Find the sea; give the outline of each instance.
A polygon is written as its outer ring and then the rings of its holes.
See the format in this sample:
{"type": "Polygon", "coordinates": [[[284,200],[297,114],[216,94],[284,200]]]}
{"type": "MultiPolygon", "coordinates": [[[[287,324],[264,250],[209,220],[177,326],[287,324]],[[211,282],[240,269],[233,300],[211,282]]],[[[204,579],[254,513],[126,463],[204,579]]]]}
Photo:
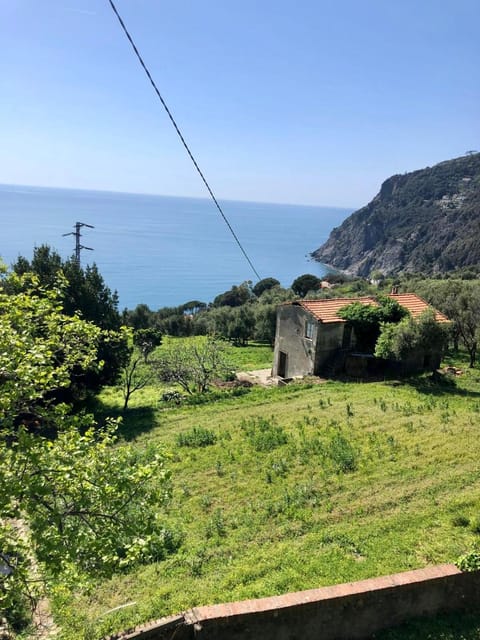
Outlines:
{"type": "MultiPolygon", "coordinates": [[[[246,281],[256,282],[257,278],[212,201],[207,199],[12,185],[0,185],[0,258],[9,266],[21,255],[31,260],[34,247],[46,244],[55,249],[64,259],[74,254],[75,238],[72,234],[78,221],[92,226],[81,226],[81,244],[86,248],[81,251],[81,266],[96,263],[107,285],[119,294],[119,308],[133,308],[142,302],[154,310],[166,306],[176,306],[191,300],[210,302],[219,294],[246,281]]],[[[311,260],[310,253],[326,241],[332,229],[337,226],[351,213],[352,209],[330,207],[232,201],[225,200],[220,203],[232,227],[261,278],[275,277],[287,288],[299,274],[311,273],[321,277],[329,270],[326,266],[311,260]]]]}

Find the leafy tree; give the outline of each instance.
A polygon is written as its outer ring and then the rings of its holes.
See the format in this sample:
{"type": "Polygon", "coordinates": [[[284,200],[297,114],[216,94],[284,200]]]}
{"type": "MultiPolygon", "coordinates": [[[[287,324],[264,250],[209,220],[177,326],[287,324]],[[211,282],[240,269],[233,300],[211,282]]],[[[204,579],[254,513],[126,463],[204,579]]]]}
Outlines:
{"type": "Polygon", "coordinates": [[[145,304],[139,304],[132,310],[125,309],[123,313],[123,320],[125,324],[132,327],[136,331],[142,329],[147,329],[152,327],[155,323],[156,314],[145,304]]]}
{"type": "Polygon", "coordinates": [[[238,286],[233,286],[230,290],[216,296],[213,303],[214,306],[226,306],[235,307],[240,306],[251,300],[252,296],[252,292],[250,288],[250,282],[245,282],[238,286]]]}
{"type": "Polygon", "coordinates": [[[399,321],[408,314],[407,310],[402,307],[397,301],[387,297],[377,297],[377,305],[371,304],[365,304],[361,302],[354,302],[342,308],[338,311],[338,316],[348,321],[352,326],[355,332],[359,348],[368,351],[373,351],[380,332],[381,323],[395,323],[399,321]]]}
{"type": "Polygon", "coordinates": [[[470,368],[475,365],[480,334],[480,283],[476,281],[464,281],[456,279],[447,279],[449,280],[437,281],[427,280],[414,282],[412,288],[445,314],[452,322],[452,333],[456,346],[460,341],[468,351],[470,360],[470,368]]]}
{"type": "Polygon", "coordinates": [[[231,310],[230,317],[227,326],[227,338],[232,341],[234,345],[246,345],[248,341],[253,335],[255,324],[255,317],[251,305],[244,305],[242,306],[231,310]]]}
{"type": "MultiPolygon", "coordinates": [[[[128,344],[124,333],[120,332],[121,318],[118,309],[118,296],[107,287],[95,264],[84,269],[73,258],[63,261],[59,254],[46,245],[34,249],[32,261],[20,257],[12,267],[18,275],[31,272],[37,275],[39,286],[44,291],[55,286],[59,273],[65,277],[66,282],[62,288],[60,298],[64,313],[69,316],[80,314],[83,319],[90,321],[103,330],[98,337],[98,360],[106,364],[102,368],[92,367],[82,370],[75,368],[72,372],[72,383],[69,390],[65,389],[62,398],[68,401],[83,399],[88,392],[98,392],[102,386],[115,383],[128,359],[128,344]]],[[[12,292],[19,286],[10,280],[5,286],[12,292]]]]}
{"type": "Polygon", "coordinates": [[[317,276],[310,274],[305,274],[296,278],[292,283],[291,287],[295,294],[301,297],[305,297],[309,291],[318,289],[322,281],[317,276]]]}
{"type": "Polygon", "coordinates": [[[53,287],[61,270],[67,281],[62,293],[63,311],[68,315],[79,313],[84,319],[92,322],[102,329],[111,330],[118,330],[121,325],[121,318],[118,309],[118,296],[116,292],[112,293],[105,283],[95,264],[88,266],[84,269],[72,258],[63,261],[59,254],[46,245],[35,248],[31,262],[21,256],[13,266],[13,270],[20,275],[24,273],[35,273],[38,277],[40,285],[46,288],[53,287]]]}
{"type": "Polygon", "coordinates": [[[57,389],[69,387],[73,369],[91,367],[96,361],[96,343],[101,331],[98,327],[75,316],[66,316],[61,309],[62,280],[57,286],[42,288],[36,275],[11,275],[0,278],[0,476],[3,482],[0,497],[0,549],[2,556],[2,570],[0,574],[0,605],[13,625],[20,621],[19,610],[32,589],[31,568],[30,551],[17,530],[18,522],[25,518],[30,531],[31,544],[45,579],[81,581],[87,576],[106,575],[135,563],[161,558],[179,542],[162,525],[159,508],[170,498],[169,475],[165,468],[165,455],[158,449],[139,454],[116,440],[116,424],[110,421],[103,428],[96,425],[90,415],[74,415],[68,405],[52,403],[49,398],[57,389]]]}
{"type": "Polygon", "coordinates": [[[272,287],[280,286],[280,282],[276,279],[272,277],[268,277],[261,280],[256,283],[252,289],[253,294],[258,297],[265,291],[274,288],[272,287]]]}
{"type": "Polygon", "coordinates": [[[268,342],[272,346],[274,345],[276,329],[277,305],[271,304],[260,304],[255,306],[255,322],[254,337],[256,340],[268,342]]]}
{"type": "Polygon", "coordinates": [[[93,324],[82,321],[77,317],[70,317],[61,313],[60,299],[65,282],[59,279],[57,287],[48,289],[40,287],[37,276],[29,274],[18,276],[12,274],[7,280],[3,279],[0,285],[0,380],[2,392],[0,396],[0,421],[4,429],[11,429],[22,416],[33,416],[33,420],[39,423],[45,410],[44,401],[47,396],[70,385],[72,370],[99,366],[97,362],[97,345],[101,330],[93,324]],[[13,287],[17,289],[18,293],[4,293],[13,287]]]}
{"type": "Polygon", "coordinates": [[[154,378],[152,368],[148,365],[144,355],[141,351],[132,349],[130,360],[124,368],[122,373],[121,382],[122,393],[124,398],[123,412],[127,410],[129,401],[132,394],[146,387],[154,378]]]}
{"type": "Polygon", "coordinates": [[[375,356],[386,359],[403,360],[418,352],[428,353],[441,351],[445,345],[448,329],[436,321],[433,309],[426,309],[417,320],[409,315],[396,324],[390,323],[382,323],[381,330],[375,349],[375,356]]]}
{"type": "Polygon", "coordinates": [[[133,335],[133,343],[140,351],[144,358],[146,364],[149,355],[162,343],[162,334],[157,328],[149,328],[136,330],[133,335]]]}
{"type": "Polygon", "coordinates": [[[196,300],[192,300],[181,305],[180,310],[181,308],[182,312],[188,315],[194,315],[202,311],[207,307],[206,303],[196,300]]]}
{"type": "Polygon", "coordinates": [[[203,340],[198,339],[194,342],[173,343],[163,348],[160,357],[151,363],[162,382],[174,382],[179,384],[187,394],[199,393],[205,393],[214,379],[224,376],[230,372],[231,368],[225,358],[225,348],[219,341],[211,338],[207,338],[203,340]]]}

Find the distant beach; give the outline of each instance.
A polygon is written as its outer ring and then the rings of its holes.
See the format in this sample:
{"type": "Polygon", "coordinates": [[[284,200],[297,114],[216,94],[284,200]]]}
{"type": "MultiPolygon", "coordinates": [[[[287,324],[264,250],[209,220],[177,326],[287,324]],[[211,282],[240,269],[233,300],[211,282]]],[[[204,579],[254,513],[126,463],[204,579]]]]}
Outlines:
{"type": "MultiPolygon", "coordinates": [[[[74,238],[62,235],[73,231],[74,222],[81,221],[93,225],[95,229],[83,228],[82,244],[95,250],[82,252],[82,265],[96,262],[108,286],[119,291],[120,309],[146,302],[153,310],[163,306],[174,306],[193,299],[209,302],[219,293],[246,280],[255,280],[255,276],[213,204],[210,200],[162,196],[20,186],[0,185],[0,211],[2,226],[0,257],[9,265],[21,254],[30,259],[35,245],[48,244],[66,258],[73,253],[74,238]]],[[[229,201],[222,201],[224,210],[261,277],[275,277],[288,287],[296,276],[309,272],[321,276],[327,271],[322,264],[310,261],[309,254],[325,241],[333,227],[338,226],[353,210],[340,208],[229,201]]]]}

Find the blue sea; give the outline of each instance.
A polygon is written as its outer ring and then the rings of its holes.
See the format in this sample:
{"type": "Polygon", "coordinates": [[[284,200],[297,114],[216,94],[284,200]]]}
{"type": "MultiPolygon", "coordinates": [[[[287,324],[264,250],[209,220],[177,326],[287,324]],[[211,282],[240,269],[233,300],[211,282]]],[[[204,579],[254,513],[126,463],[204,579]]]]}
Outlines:
{"type": "MultiPolygon", "coordinates": [[[[74,253],[74,237],[62,235],[73,231],[77,220],[92,225],[93,229],[82,227],[82,244],[94,249],[81,251],[82,266],[95,262],[109,287],[119,293],[120,308],[132,308],[143,302],[154,310],[164,306],[175,306],[194,299],[209,303],[218,294],[247,280],[256,281],[256,277],[211,200],[152,195],[23,186],[0,185],[0,256],[6,264],[12,264],[20,254],[30,259],[35,245],[48,244],[66,258],[74,253]]],[[[221,201],[222,208],[260,276],[277,278],[283,286],[289,286],[296,277],[304,273],[323,275],[326,270],[322,264],[310,261],[309,254],[324,242],[333,228],[341,223],[353,210],[340,208],[231,201],[221,201]]]]}

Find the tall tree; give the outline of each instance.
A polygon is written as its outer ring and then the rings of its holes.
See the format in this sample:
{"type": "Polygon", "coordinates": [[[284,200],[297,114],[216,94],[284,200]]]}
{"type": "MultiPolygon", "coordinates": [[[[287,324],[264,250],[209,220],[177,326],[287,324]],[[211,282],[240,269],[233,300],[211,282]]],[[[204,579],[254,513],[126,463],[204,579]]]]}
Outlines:
{"type": "MultiPolygon", "coordinates": [[[[40,287],[46,290],[53,287],[60,273],[67,279],[60,296],[65,315],[73,316],[78,313],[84,319],[92,322],[103,331],[98,338],[98,360],[104,363],[103,368],[91,367],[86,370],[75,369],[72,373],[72,384],[69,391],[65,390],[62,399],[82,399],[87,392],[96,392],[104,385],[112,384],[116,382],[124,365],[129,361],[128,346],[125,335],[119,331],[121,326],[121,317],[118,311],[118,297],[116,292],[112,292],[105,283],[95,264],[84,269],[73,258],[63,261],[59,254],[46,245],[35,248],[31,262],[21,256],[13,266],[14,271],[19,275],[31,272],[36,274],[40,287]]],[[[12,282],[8,286],[13,287],[12,282]]]]}
{"type": "Polygon", "coordinates": [[[74,414],[69,406],[54,404],[49,398],[57,389],[69,387],[73,369],[77,367],[86,368],[95,364],[97,339],[102,331],[92,323],[62,313],[60,302],[62,281],[44,288],[36,275],[13,275],[0,279],[0,475],[3,481],[0,496],[0,605],[13,627],[21,621],[20,610],[33,586],[30,574],[30,551],[34,552],[40,564],[44,579],[77,580],[80,575],[109,574],[134,563],[161,558],[174,545],[159,516],[161,506],[169,496],[169,483],[162,450],[150,451],[140,456],[127,446],[116,443],[115,423],[111,422],[100,429],[91,416],[74,414]],[[17,522],[25,518],[31,534],[31,551],[18,535],[17,522]]]}
{"type": "Polygon", "coordinates": [[[312,290],[316,290],[319,288],[321,281],[317,276],[310,274],[303,274],[295,279],[292,284],[291,287],[295,294],[301,297],[305,297],[308,292],[312,290]]]}
{"type": "Polygon", "coordinates": [[[452,279],[436,281],[429,280],[417,282],[414,288],[427,300],[444,313],[453,323],[452,329],[454,340],[463,344],[469,355],[469,367],[475,367],[478,346],[480,339],[480,283],[476,281],[452,279]]]}

